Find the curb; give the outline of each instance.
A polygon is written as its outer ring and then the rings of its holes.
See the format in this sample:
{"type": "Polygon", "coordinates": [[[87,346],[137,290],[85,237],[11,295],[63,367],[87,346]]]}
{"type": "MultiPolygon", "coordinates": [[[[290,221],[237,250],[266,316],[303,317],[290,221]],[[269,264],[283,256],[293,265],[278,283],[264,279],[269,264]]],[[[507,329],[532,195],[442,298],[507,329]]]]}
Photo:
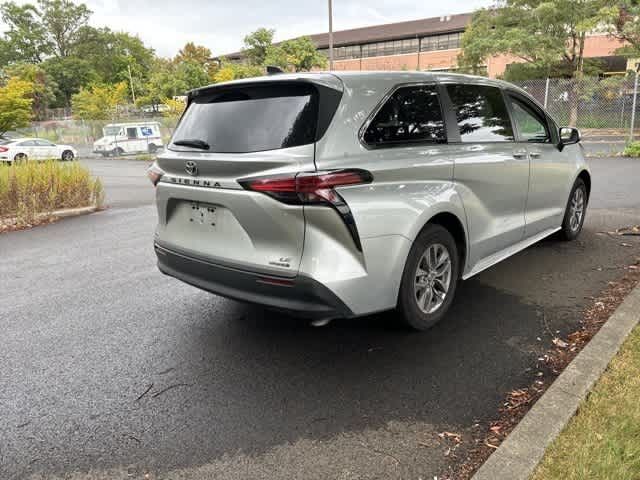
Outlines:
{"type": "Polygon", "coordinates": [[[559,435],[608,365],[634,327],[640,322],[640,285],[637,285],[592,339],[565,369],[496,450],[473,476],[471,480],[494,480],[498,479],[527,480],[540,462],[549,444],[559,435]]]}
{"type": "MultiPolygon", "coordinates": [[[[49,218],[53,217],[62,218],[76,216],[93,213],[101,209],[94,205],[92,206],[82,207],[57,210],[51,212],[47,212],[39,213],[35,216],[39,219],[44,218],[49,218]]],[[[0,221],[15,221],[17,217],[0,217],[0,221]]]]}

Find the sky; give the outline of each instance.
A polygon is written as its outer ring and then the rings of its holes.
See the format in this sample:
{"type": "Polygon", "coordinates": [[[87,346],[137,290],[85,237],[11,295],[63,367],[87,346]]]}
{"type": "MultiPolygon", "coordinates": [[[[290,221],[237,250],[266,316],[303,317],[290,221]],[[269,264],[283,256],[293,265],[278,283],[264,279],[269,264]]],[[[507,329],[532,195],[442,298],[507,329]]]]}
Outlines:
{"type": "MultiPolygon", "coordinates": [[[[307,34],[322,33],[328,30],[328,13],[327,0],[181,0],[84,0],[93,13],[90,23],[94,26],[107,26],[113,30],[124,31],[137,35],[160,56],[171,57],[187,42],[191,41],[207,47],[216,55],[235,52],[241,49],[245,35],[261,27],[271,28],[276,30],[275,40],[279,41],[307,34]]],[[[333,0],[334,31],[386,23],[467,12],[493,4],[491,0],[424,1],[408,0],[333,0]]],[[[20,0],[16,3],[27,3],[20,0]]]]}

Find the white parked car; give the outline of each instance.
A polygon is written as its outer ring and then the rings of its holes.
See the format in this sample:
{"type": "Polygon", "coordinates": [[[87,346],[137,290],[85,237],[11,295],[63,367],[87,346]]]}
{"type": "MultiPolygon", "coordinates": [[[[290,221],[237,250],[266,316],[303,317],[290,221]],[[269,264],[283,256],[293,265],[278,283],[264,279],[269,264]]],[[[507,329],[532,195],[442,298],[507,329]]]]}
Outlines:
{"type": "Polygon", "coordinates": [[[93,151],[106,157],[111,155],[118,156],[128,154],[150,153],[153,154],[164,147],[160,131],[160,124],[157,122],[139,122],[135,123],[119,123],[106,125],[103,129],[103,137],[95,141],[93,147],[93,151]]]}
{"type": "Polygon", "coordinates": [[[77,155],[77,151],[71,145],[65,145],[55,144],[47,140],[38,138],[17,138],[11,139],[0,140],[0,162],[6,162],[11,163],[15,161],[56,159],[66,161],[72,161],[77,155]]]}

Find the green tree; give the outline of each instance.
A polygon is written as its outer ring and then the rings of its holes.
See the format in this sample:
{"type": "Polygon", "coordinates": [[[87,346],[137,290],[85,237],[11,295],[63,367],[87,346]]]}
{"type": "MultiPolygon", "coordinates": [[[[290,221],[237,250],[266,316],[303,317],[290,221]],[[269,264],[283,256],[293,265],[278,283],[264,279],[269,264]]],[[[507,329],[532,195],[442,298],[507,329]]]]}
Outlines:
{"type": "Polygon", "coordinates": [[[248,78],[264,75],[264,67],[252,65],[229,63],[218,70],[214,77],[214,82],[218,83],[237,79],[248,78]]]}
{"type": "Polygon", "coordinates": [[[177,75],[177,66],[173,61],[161,58],[156,58],[153,63],[149,79],[145,84],[136,102],[140,105],[152,105],[155,109],[159,105],[163,103],[166,98],[184,95],[189,88],[185,80],[177,75]]]}
{"type": "Polygon", "coordinates": [[[140,38],[123,32],[114,32],[108,28],[96,28],[88,26],[80,29],[78,33],[78,40],[72,50],[72,56],[86,60],[97,75],[100,83],[114,84],[124,81],[129,82],[129,67],[131,70],[135,91],[141,90],[144,83],[148,80],[154,59],[154,53],[153,49],[146,47],[140,38]]]}
{"type": "Polygon", "coordinates": [[[32,116],[32,83],[15,78],[9,78],[5,85],[0,87],[0,135],[14,129],[28,126],[32,116]]]}
{"type": "Polygon", "coordinates": [[[625,42],[627,44],[620,48],[617,53],[632,57],[636,57],[640,56],[640,3],[636,0],[618,0],[605,9],[606,19],[606,25],[608,25],[608,32],[616,38],[625,42]]]}
{"type": "Polygon", "coordinates": [[[83,59],[71,56],[62,58],[52,57],[43,62],[42,67],[50,76],[54,80],[56,85],[55,92],[55,99],[50,106],[54,108],[59,107],[67,107],[71,106],[71,97],[83,87],[93,83],[99,82],[100,78],[88,61],[83,59]]]}
{"type": "Polygon", "coordinates": [[[52,46],[48,38],[45,28],[40,20],[40,13],[36,7],[30,4],[19,5],[10,1],[0,5],[0,17],[8,28],[0,45],[1,49],[0,55],[5,55],[1,65],[16,61],[20,61],[32,63],[40,63],[52,50],[52,46]]]}
{"type": "Polygon", "coordinates": [[[282,42],[278,45],[272,45],[267,50],[267,54],[264,61],[264,65],[271,65],[278,66],[286,70],[292,70],[296,72],[305,71],[309,71],[313,68],[325,68],[327,64],[327,58],[317,51],[316,47],[312,40],[308,37],[300,37],[300,38],[289,40],[282,42]]]}
{"type": "Polygon", "coordinates": [[[72,101],[74,116],[81,119],[88,120],[106,120],[114,117],[117,113],[117,107],[125,103],[127,98],[128,85],[124,82],[113,85],[93,85],[89,88],[84,88],[72,96],[72,101]]]}
{"type": "Polygon", "coordinates": [[[53,53],[57,56],[62,58],[70,56],[74,45],[77,41],[81,28],[86,26],[92,13],[84,3],[76,4],[69,0],[38,0],[39,11],[42,24],[46,31],[50,41],[53,46],[53,53]]]}
{"type": "MultiPolygon", "coordinates": [[[[556,66],[567,70],[571,76],[577,78],[582,76],[584,69],[584,47],[587,34],[595,30],[604,20],[604,0],[503,0],[498,2],[494,8],[480,10],[474,13],[471,24],[464,33],[462,40],[462,53],[459,58],[459,65],[465,70],[478,72],[490,57],[502,54],[510,55],[521,61],[549,72],[556,66]]],[[[572,105],[570,123],[574,125],[577,118],[577,101],[578,95],[575,90],[571,95],[572,105]]]]}
{"type": "Polygon", "coordinates": [[[31,90],[33,114],[35,119],[44,119],[46,109],[55,99],[55,91],[57,87],[56,83],[40,65],[27,63],[16,63],[5,68],[5,73],[10,77],[29,82],[32,86],[31,90]]]}
{"type": "Polygon", "coordinates": [[[250,64],[260,66],[264,64],[268,49],[272,46],[273,39],[275,31],[273,29],[259,28],[259,29],[244,37],[244,47],[243,52],[250,64]]]}

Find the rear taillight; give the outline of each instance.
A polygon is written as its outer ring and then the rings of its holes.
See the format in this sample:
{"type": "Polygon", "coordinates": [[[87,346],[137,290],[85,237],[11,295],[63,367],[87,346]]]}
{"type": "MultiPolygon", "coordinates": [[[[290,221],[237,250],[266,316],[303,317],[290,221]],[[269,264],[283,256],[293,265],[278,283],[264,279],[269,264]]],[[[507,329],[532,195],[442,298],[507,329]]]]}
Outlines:
{"type": "Polygon", "coordinates": [[[318,172],[308,172],[290,175],[271,177],[264,177],[241,180],[239,182],[245,189],[266,194],[277,200],[289,204],[316,205],[325,205],[334,208],[341,217],[351,234],[358,249],[361,250],[361,245],[354,220],[351,211],[342,197],[334,188],[338,187],[371,183],[374,178],[369,171],[358,169],[341,170],[318,172]]]}
{"type": "Polygon", "coordinates": [[[0,146],[0,152],[4,152],[3,153],[8,151],[9,149],[6,147],[4,147],[0,146]]]}
{"type": "Polygon", "coordinates": [[[286,203],[295,204],[320,204],[325,203],[334,204],[342,199],[333,188],[345,186],[370,183],[373,178],[369,171],[357,169],[321,172],[308,172],[283,176],[263,177],[242,180],[238,181],[245,189],[264,193],[286,203]]]}
{"type": "Polygon", "coordinates": [[[153,163],[147,170],[147,175],[153,185],[156,186],[164,174],[164,171],[156,164],[158,163],[153,163]]]}

